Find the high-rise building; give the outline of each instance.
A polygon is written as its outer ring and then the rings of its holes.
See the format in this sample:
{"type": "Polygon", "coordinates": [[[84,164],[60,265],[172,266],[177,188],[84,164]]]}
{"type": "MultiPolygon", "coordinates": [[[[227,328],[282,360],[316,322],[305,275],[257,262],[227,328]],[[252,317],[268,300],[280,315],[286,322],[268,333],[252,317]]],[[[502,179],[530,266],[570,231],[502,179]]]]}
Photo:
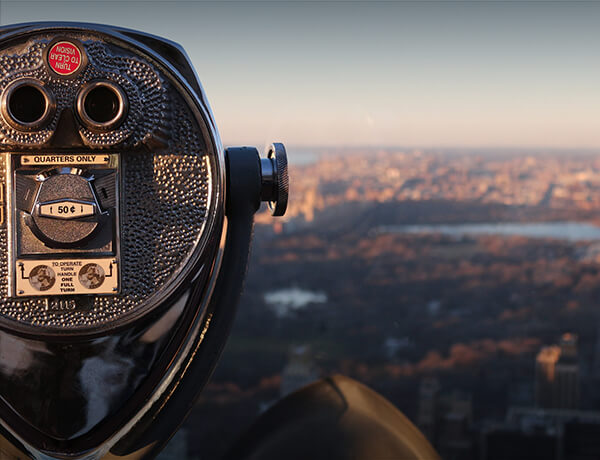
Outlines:
{"type": "Polygon", "coordinates": [[[553,387],[556,381],[556,364],[560,356],[560,347],[554,345],[543,347],[536,357],[535,380],[535,402],[537,407],[545,408],[549,408],[553,407],[553,387]]]}
{"type": "Polygon", "coordinates": [[[471,394],[455,391],[440,397],[440,405],[442,410],[438,424],[438,442],[437,446],[440,454],[444,459],[452,459],[461,460],[474,458],[472,434],[471,430],[473,418],[472,398],[471,394]]]}
{"type": "Polygon", "coordinates": [[[429,441],[436,447],[443,458],[458,460],[474,458],[474,445],[472,441],[472,396],[458,391],[440,393],[441,387],[437,377],[425,377],[419,385],[419,400],[416,424],[429,441]]]}
{"type": "MultiPolygon", "coordinates": [[[[593,357],[592,367],[591,372],[592,377],[597,380],[600,380],[600,324],[596,330],[596,340],[594,348],[593,357]]],[[[600,243],[597,243],[598,251],[600,252],[600,243]]],[[[600,260],[600,254],[599,255],[599,262],[600,260]]]]}
{"type": "Polygon", "coordinates": [[[438,379],[434,377],[427,377],[422,380],[419,386],[419,401],[417,419],[417,425],[430,442],[435,443],[436,441],[436,435],[435,431],[438,412],[438,394],[440,389],[440,385],[438,379]]]}
{"type": "Polygon", "coordinates": [[[556,365],[555,403],[554,407],[565,409],[577,409],[579,406],[579,368],[577,348],[577,336],[573,334],[564,334],[561,339],[560,346],[561,350],[560,357],[556,365]]]}
{"type": "Polygon", "coordinates": [[[312,350],[308,345],[292,347],[288,363],[283,369],[281,378],[280,395],[283,397],[313,382],[319,378],[318,370],[314,362],[312,350]]]}
{"type": "Polygon", "coordinates": [[[559,448],[557,436],[546,432],[525,432],[507,427],[500,427],[484,429],[481,436],[480,446],[481,452],[479,457],[483,460],[507,460],[520,459],[535,460],[562,459],[559,455],[559,448]]]}
{"type": "Polygon", "coordinates": [[[561,338],[560,345],[545,346],[541,349],[536,358],[535,381],[535,401],[537,407],[542,408],[576,409],[579,404],[579,369],[577,347],[577,335],[566,333],[561,338]]]}

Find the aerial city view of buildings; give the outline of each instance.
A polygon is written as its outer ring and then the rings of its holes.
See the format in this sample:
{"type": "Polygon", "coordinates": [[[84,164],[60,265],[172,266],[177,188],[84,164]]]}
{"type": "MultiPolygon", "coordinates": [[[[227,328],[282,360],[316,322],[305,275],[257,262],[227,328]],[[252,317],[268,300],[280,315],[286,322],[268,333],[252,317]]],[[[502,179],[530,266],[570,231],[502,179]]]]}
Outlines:
{"type": "Polygon", "coordinates": [[[260,414],[280,398],[322,376],[341,372],[364,382],[392,401],[418,426],[446,459],[498,459],[517,458],[589,459],[600,457],[600,229],[600,159],[590,152],[482,151],[344,150],[320,149],[307,161],[294,162],[294,151],[290,149],[291,201],[286,217],[274,221],[266,210],[257,216],[252,260],[234,328],[220,365],[185,426],[189,456],[195,456],[219,454],[260,414]]]}
{"type": "MultiPolygon", "coordinates": [[[[555,153],[511,152],[502,153],[486,152],[482,154],[451,152],[396,151],[392,150],[371,151],[368,155],[358,149],[344,153],[324,150],[313,164],[295,170],[292,157],[292,171],[297,170],[298,174],[293,176],[294,193],[286,217],[287,221],[300,217],[311,223],[316,212],[348,202],[354,203],[446,200],[515,206],[546,206],[552,209],[571,207],[587,211],[600,208],[600,160],[590,155],[579,155],[555,153]]],[[[263,214],[258,222],[268,223],[267,214],[263,214]]]]}

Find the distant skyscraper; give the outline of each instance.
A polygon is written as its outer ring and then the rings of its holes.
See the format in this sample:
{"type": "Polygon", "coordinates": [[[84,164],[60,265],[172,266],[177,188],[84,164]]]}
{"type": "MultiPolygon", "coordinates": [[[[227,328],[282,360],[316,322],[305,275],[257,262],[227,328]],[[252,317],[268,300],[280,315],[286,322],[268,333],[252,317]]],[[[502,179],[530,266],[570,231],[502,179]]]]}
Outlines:
{"type": "Polygon", "coordinates": [[[438,450],[442,458],[461,460],[474,458],[473,446],[471,428],[473,415],[472,402],[472,395],[455,391],[440,398],[440,404],[442,411],[438,424],[437,443],[438,450]]]}
{"type": "Polygon", "coordinates": [[[479,458],[483,460],[505,460],[516,459],[539,460],[558,459],[560,451],[556,434],[550,434],[542,431],[538,432],[525,432],[513,429],[509,427],[496,427],[483,430],[481,441],[481,454],[479,458]]]}
{"type": "MultiPolygon", "coordinates": [[[[596,340],[594,350],[593,360],[592,367],[592,375],[595,379],[600,380],[600,324],[596,330],[596,340]]],[[[600,262],[600,244],[598,244],[598,259],[600,262]]]]}
{"type": "Polygon", "coordinates": [[[577,409],[579,406],[579,368],[577,348],[577,336],[573,334],[564,334],[561,339],[560,346],[561,350],[560,357],[556,365],[555,407],[565,409],[577,409]]]}
{"type": "Polygon", "coordinates": [[[555,372],[556,364],[560,356],[560,347],[555,345],[543,347],[536,357],[535,380],[535,402],[537,407],[545,408],[549,408],[553,407],[553,386],[556,380],[555,372]]]}
{"type": "Polygon", "coordinates": [[[579,369],[577,349],[577,337],[573,334],[563,334],[559,345],[548,346],[541,349],[536,358],[535,381],[535,399],[537,407],[544,408],[577,409],[579,402],[579,369]]]}
{"type": "Polygon", "coordinates": [[[427,377],[422,380],[419,387],[419,401],[417,419],[417,425],[430,442],[435,443],[435,434],[436,422],[438,414],[438,395],[440,388],[439,380],[434,377],[427,377]]]}
{"type": "Polygon", "coordinates": [[[472,395],[454,391],[447,393],[440,393],[441,385],[436,377],[425,377],[419,385],[419,402],[416,423],[422,432],[438,450],[442,458],[460,460],[473,458],[473,448],[471,428],[472,422],[472,395]]]}
{"type": "Polygon", "coordinates": [[[319,374],[316,366],[313,360],[313,354],[309,345],[292,347],[289,360],[282,372],[282,377],[280,391],[281,398],[313,382],[319,378],[319,374]]]}

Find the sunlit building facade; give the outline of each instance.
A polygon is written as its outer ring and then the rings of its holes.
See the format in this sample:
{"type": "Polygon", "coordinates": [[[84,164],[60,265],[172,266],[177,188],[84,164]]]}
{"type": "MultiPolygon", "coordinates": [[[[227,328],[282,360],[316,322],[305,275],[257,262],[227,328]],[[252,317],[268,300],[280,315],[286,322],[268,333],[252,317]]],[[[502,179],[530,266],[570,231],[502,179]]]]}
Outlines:
{"type": "Polygon", "coordinates": [[[555,345],[543,347],[538,354],[536,359],[535,380],[535,398],[536,406],[540,408],[577,409],[579,405],[579,367],[577,349],[577,335],[566,333],[561,338],[560,345],[555,345]]]}

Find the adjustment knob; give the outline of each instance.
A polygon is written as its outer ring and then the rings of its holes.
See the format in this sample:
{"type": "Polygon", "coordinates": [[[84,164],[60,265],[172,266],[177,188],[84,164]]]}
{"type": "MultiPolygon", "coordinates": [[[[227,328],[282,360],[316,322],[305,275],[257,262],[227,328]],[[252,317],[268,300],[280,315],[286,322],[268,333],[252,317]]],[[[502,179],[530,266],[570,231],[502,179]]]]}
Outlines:
{"type": "Polygon", "coordinates": [[[273,143],[268,151],[267,158],[261,160],[261,201],[268,201],[273,216],[283,216],[287,209],[289,190],[288,161],[285,146],[281,143],[273,143]]]}

